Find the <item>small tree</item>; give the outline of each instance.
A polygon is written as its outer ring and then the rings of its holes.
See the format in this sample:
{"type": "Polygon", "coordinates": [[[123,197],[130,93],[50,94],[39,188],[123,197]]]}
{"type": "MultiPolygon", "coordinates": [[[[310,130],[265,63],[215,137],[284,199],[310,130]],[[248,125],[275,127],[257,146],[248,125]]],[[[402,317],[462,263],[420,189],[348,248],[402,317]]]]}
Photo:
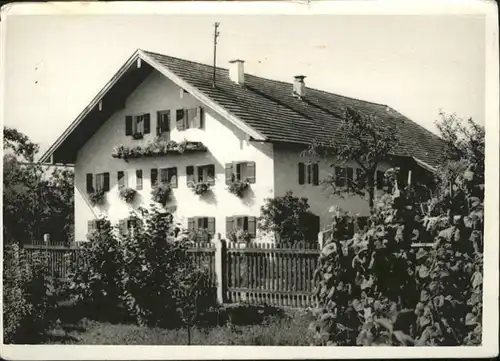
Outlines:
{"type": "Polygon", "coordinates": [[[277,241],[281,242],[292,243],[317,240],[318,225],[315,221],[316,216],[309,210],[310,207],[307,198],[295,197],[291,191],[287,191],[284,196],[271,198],[267,199],[265,205],[261,207],[261,215],[259,218],[259,228],[264,231],[277,235],[277,241]]]}
{"type": "Polygon", "coordinates": [[[339,133],[343,135],[340,139],[337,135],[329,144],[320,144],[314,141],[304,155],[312,157],[335,157],[340,164],[354,160],[361,170],[356,180],[349,179],[345,176],[336,174],[330,177],[324,182],[333,188],[334,194],[341,195],[344,191],[365,196],[368,191],[369,207],[373,212],[374,204],[375,176],[378,165],[392,154],[399,143],[395,127],[391,123],[372,115],[369,115],[348,107],[343,113],[342,122],[339,133]],[[334,185],[339,180],[348,187],[340,189],[334,185]]]}

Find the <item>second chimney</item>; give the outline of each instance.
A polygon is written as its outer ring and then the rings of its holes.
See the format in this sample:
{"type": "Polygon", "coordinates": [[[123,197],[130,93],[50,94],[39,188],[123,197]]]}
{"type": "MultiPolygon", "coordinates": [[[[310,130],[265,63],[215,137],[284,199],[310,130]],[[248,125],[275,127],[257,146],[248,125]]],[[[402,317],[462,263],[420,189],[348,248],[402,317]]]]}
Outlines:
{"type": "Polygon", "coordinates": [[[230,64],[229,69],[229,74],[230,80],[238,84],[244,85],[244,61],[242,60],[237,59],[235,60],[229,61],[230,64]]]}
{"type": "Polygon", "coordinates": [[[293,95],[299,98],[301,98],[305,97],[306,89],[304,80],[306,76],[302,75],[298,75],[294,77],[293,90],[293,95]]]}

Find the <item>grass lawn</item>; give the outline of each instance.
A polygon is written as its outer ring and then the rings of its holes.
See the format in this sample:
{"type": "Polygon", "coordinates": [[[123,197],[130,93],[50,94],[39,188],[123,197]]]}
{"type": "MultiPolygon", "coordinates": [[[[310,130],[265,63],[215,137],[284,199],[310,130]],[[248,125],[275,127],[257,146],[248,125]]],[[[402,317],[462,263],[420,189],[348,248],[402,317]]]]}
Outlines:
{"type": "MultiPolygon", "coordinates": [[[[237,325],[231,324],[201,328],[192,328],[191,333],[191,345],[302,345],[307,346],[311,344],[310,334],[308,328],[313,316],[309,312],[293,310],[279,316],[273,315],[265,317],[259,324],[247,325],[237,325]]],[[[131,324],[114,324],[86,319],[82,319],[75,324],[63,324],[56,329],[50,331],[50,343],[64,344],[135,345],[188,345],[187,329],[169,329],[142,327],[131,324]]]]}

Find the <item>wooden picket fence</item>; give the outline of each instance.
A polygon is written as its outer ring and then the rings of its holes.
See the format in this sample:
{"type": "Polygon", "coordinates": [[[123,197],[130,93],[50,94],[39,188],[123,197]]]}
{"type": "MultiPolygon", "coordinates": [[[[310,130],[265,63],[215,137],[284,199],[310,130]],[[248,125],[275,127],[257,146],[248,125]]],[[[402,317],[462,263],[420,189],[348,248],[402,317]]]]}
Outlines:
{"type": "Polygon", "coordinates": [[[225,301],[231,303],[245,302],[253,304],[265,304],[275,306],[298,307],[312,307],[314,303],[313,290],[314,292],[313,277],[320,251],[316,245],[312,246],[305,244],[282,244],[278,246],[274,244],[260,243],[240,244],[228,243],[222,256],[225,274],[225,301]]]}
{"type": "MultiPolygon", "coordinates": [[[[234,303],[265,304],[278,307],[310,307],[314,305],[314,290],[313,277],[320,251],[319,246],[300,243],[292,245],[288,244],[251,243],[243,244],[228,242],[218,239],[211,242],[196,243],[188,251],[197,265],[205,268],[208,272],[208,280],[203,286],[215,289],[214,294],[220,303],[234,303]]],[[[83,265],[84,259],[80,254],[81,248],[77,246],[68,246],[60,244],[48,244],[39,242],[31,244],[24,245],[25,254],[30,261],[36,252],[44,252],[49,260],[50,276],[64,279],[68,277],[70,265],[79,264],[83,265]]]]}

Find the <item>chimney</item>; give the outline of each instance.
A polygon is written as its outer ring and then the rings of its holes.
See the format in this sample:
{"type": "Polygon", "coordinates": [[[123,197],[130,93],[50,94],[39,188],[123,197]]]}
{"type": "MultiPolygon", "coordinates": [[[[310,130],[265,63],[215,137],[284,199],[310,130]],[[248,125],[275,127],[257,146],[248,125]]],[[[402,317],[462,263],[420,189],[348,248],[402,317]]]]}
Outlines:
{"type": "Polygon", "coordinates": [[[300,98],[306,97],[305,96],[306,89],[304,80],[306,76],[302,75],[298,75],[294,77],[293,92],[293,96],[300,98]]]}
{"type": "Polygon", "coordinates": [[[235,60],[229,61],[230,64],[229,69],[229,74],[230,80],[238,84],[243,85],[244,83],[244,61],[242,60],[237,59],[235,60]]]}

